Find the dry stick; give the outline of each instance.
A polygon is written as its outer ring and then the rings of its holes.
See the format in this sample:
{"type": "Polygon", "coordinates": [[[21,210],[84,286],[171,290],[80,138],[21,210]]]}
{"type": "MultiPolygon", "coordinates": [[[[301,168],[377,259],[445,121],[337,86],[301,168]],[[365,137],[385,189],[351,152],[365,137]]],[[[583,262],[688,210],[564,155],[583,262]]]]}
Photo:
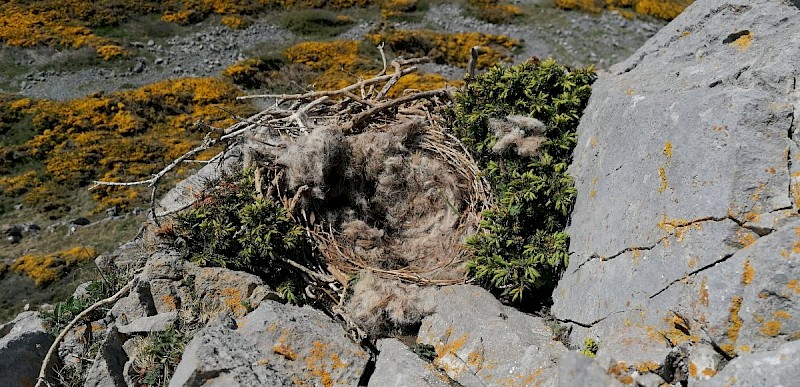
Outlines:
{"type": "MultiPolygon", "coordinates": [[[[323,96],[332,96],[341,95],[346,92],[351,92],[365,86],[390,80],[395,74],[390,75],[385,75],[364,80],[361,81],[349,86],[338,90],[328,91],[318,91],[301,94],[274,94],[254,95],[242,96],[236,98],[240,100],[258,98],[275,98],[285,100],[293,100],[317,98],[323,96]]],[[[417,66],[412,66],[402,70],[402,76],[417,71],[417,66]]]]}
{"type": "Polygon", "coordinates": [[[383,67],[381,72],[376,75],[378,76],[382,76],[386,74],[387,68],[387,61],[386,56],[384,51],[385,43],[386,42],[381,42],[377,47],[380,53],[382,59],[382,63],[383,67]]]}
{"type": "Polygon", "coordinates": [[[391,79],[387,82],[374,99],[376,100],[380,100],[384,98],[388,92],[390,88],[396,84],[402,76],[400,64],[396,61],[392,61],[391,63],[395,70],[391,79]]]}
{"type": "Polygon", "coordinates": [[[345,134],[361,128],[366,120],[367,119],[376,114],[385,110],[414,100],[431,98],[439,96],[450,98],[449,92],[443,89],[422,92],[402,97],[397,99],[391,100],[375,106],[355,116],[352,121],[344,125],[342,129],[345,134]]]}
{"type": "Polygon", "coordinates": [[[61,332],[50,347],[42,364],[38,378],[35,387],[41,387],[45,382],[47,370],[50,366],[50,363],[60,344],[68,333],[75,325],[89,314],[101,306],[115,302],[127,294],[131,289],[137,278],[135,278],[130,281],[121,289],[117,293],[110,297],[99,301],[90,306],[82,312],[77,315],[61,332]]]}

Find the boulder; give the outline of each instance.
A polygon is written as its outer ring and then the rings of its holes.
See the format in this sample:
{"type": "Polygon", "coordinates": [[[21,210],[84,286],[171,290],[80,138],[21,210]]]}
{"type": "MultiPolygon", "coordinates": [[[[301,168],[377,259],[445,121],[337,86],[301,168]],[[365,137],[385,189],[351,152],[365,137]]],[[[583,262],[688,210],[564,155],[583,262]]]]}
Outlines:
{"type": "Polygon", "coordinates": [[[128,335],[140,333],[146,334],[165,331],[167,327],[175,322],[178,316],[178,312],[174,311],[155,315],[138,318],[132,321],[128,324],[122,325],[118,327],[120,333],[128,335]]]}
{"type": "Polygon", "coordinates": [[[308,307],[296,307],[272,301],[263,301],[258,308],[239,321],[237,332],[250,342],[254,344],[264,362],[282,367],[297,380],[314,385],[337,386],[349,386],[358,384],[369,360],[369,355],[350,339],[341,325],[333,321],[321,311],[308,307]]]}
{"type": "Polygon", "coordinates": [[[179,183],[164,195],[158,204],[156,215],[160,217],[186,208],[192,204],[195,200],[197,195],[205,189],[207,182],[217,179],[224,171],[232,169],[235,165],[240,165],[243,158],[243,154],[240,147],[234,147],[226,151],[225,156],[218,161],[209,163],[192,175],[179,183]]]}
{"type": "Polygon", "coordinates": [[[563,354],[558,362],[557,373],[557,381],[556,385],[561,386],[605,387],[621,387],[623,384],[608,374],[606,370],[590,358],[577,352],[570,351],[563,354]]]}
{"type": "Polygon", "coordinates": [[[449,378],[443,375],[430,364],[422,359],[404,344],[396,339],[382,339],[377,342],[377,348],[379,352],[376,362],[375,369],[369,381],[368,386],[375,387],[390,387],[419,386],[444,387],[449,386],[449,378]]]}
{"type": "Polygon", "coordinates": [[[696,383],[695,386],[710,387],[718,387],[739,385],[743,386],[785,386],[796,385],[800,377],[800,341],[792,341],[782,345],[775,350],[743,355],[733,360],[719,373],[709,381],[696,383]]]}
{"type": "Polygon", "coordinates": [[[97,354],[91,366],[86,373],[86,379],[84,387],[101,387],[110,386],[121,387],[126,386],[124,375],[124,365],[128,361],[128,357],[122,347],[125,340],[125,336],[121,334],[113,327],[100,345],[100,349],[97,354]]]}
{"type": "Polygon", "coordinates": [[[555,385],[556,362],[567,350],[561,342],[553,340],[553,332],[543,319],[525,314],[513,308],[504,306],[488,292],[480,287],[468,285],[442,287],[434,297],[436,312],[424,319],[417,338],[418,343],[432,345],[437,352],[433,363],[454,380],[464,386],[507,385],[555,385]]]}
{"type": "Polygon", "coordinates": [[[570,226],[570,262],[554,293],[553,315],[573,328],[571,342],[578,343],[589,337],[600,339],[599,364],[626,364],[629,370],[667,368],[673,348],[705,342],[726,358],[762,351],[773,351],[797,337],[800,308],[800,269],[798,265],[800,229],[800,120],[794,119],[800,103],[800,46],[787,43],[800,41],[800,8],[783,0],[697,0],[627,60],[615,66],[593,86],[593,92],[578,129],[578,143],[570,169],[578,192],[570,226]]]}
{"type": "Polygon", "coordinates": [[[23,312],[10,322],[0,325],[0,386],[33,386],[36,382],[42,362],[48,350],[55,338],[46,331],[44,321],[37,312],[23,312]]]}
{"type": "Polygon", "coordinates": [[[219,325],[200,329],[186,346],[182,358],[175,371],[174,375],[170,381],[170,386],[252,386],[256,385],[271,386],[292,386],[291,381],[274,370],[268,367],[268,363],[261,361],[258,351],[251,342],[244,338],[233,330],[219,325]]]}

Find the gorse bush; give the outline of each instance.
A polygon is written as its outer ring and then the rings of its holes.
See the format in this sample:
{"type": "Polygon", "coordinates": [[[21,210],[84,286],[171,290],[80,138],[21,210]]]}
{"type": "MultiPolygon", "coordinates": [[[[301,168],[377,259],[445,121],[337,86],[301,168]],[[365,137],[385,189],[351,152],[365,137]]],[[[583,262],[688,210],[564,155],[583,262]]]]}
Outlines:
{"type": "Polygon", "coordinates": [[[297,299],[292,291],[300,280],[296,273],[284,265],[280,258],[289,258],[302,263],[310,257],[310,245],[306,237],[305,230],[289,216],[283,205],[268,198],[260,198],[255,195],[253,172],[245,171],[227,175],[217,182],[212,182],[198,198],[193,207],[175,218],[173,227],[162,233],[183,248],[187,258],[202,266],[215,266],[247,271],[258,275],[280,290],[281,296],[288,300],[297,299]]]}
{"type": "Polygon", "coordinates": [[[631,9],[637,13],[652,16],[666,20],[671,20],[678,16],[694,0],[555,0],[554,5],[559,8],[571,10],[578,9],[590,12],[597,13],[601,12],[604,8],[621,11],[624,16],[632,18],[631,9]]]}
{"type": "Polygon", "coordinates": [[[466,241],[475,256],[467,268],[481,284],[500,293],[502,298],[518,302],[530,296],[534,290],[552,288],[568,261],[568,235],[564,232],[576,193],[572,178],[567,172],[576,140],[576,128],[591,91],[590,85],[595,79],[594,69],[570,69],[550,59],[540,62],[529,61],[512,67],[496,67],[474,79],[469,79],[463,91],[457,94],[452,119],[453,128],[479,164],[485,177],[496,191],[497,205],[484,213],[480,232],[466,241]],[[499,153],[493,148],[499,139],[489,127],[489,119],[520,115],[538,119],[546,126],[545,139],[535,155],[522,156],[512,148],[499,153]]]}

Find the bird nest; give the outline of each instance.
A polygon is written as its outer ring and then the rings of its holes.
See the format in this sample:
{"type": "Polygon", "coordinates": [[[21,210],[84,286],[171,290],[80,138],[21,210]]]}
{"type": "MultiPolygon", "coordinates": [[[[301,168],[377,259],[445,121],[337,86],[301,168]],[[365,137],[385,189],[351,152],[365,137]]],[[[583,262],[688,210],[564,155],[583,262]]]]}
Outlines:
{"type": "Polygon", "coordinates": [[[443,285],[464,282],[466,252],[463,240],[476,231],[481,213],[492,201],[487,183],[480,178],[479,168],[459,140],[444,129],[440,109],[451,103],[449,90],[406,91],[402,97],[387,100],[386,94],[402,77],[415,71],[416,60],[391,62],[394,72],[386,75],[386,69],[376,76],[335,91],[316,91],[303,94],[246,96],[242,98],[270,98],[274,105],[228,129],[225,137],[245,133],[246,166],[256,169],[257,193],[280,200],[294,218],[304,225],[324,261],[318,271],[330,273],[339,283],[346,284],[351,275],[367,270],[377,275],[422,285],[443,285]]]}

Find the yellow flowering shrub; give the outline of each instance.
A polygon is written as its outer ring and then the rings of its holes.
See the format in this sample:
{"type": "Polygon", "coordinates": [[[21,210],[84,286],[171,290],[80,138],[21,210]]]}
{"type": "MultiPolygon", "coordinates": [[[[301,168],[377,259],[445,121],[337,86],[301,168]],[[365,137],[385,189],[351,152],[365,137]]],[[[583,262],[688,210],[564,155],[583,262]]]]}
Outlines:
{"type": "Polygon", "coordinates": [[[26,275],[35,281],[36,285],[42,287],[47,285],[61,278],[65,272],[80,263],[87,260],[93,259],[97,256],[97,252],[91,247],[74,247],[74,248],[63,250],[49,254],[30,254],[22,256],[12,263],[10,269],[18,273],[26,275]]]}
{"type": "Polygon", "coordinates": [[[485,48],[485,52],[479,56],[477,68],[486,68],[503,61],[507,62],[511,60],[509,53],[511,49],[521,46],[519,41],[503,35],[494,35],[477,32],[459,33],[443,33],[426,30],[399,30],[389,29],[379,33],[367,35],[369,39],[376,44],[383,42],[396,54],[408,57],[428,56],[438,63],[448,63],[465,69],[470,59],[470,51],[473,46],[481,46],[485,48]]]}
{"type": "Polygon", "coordinates": [[[578,9],[590,12],[599,13],[605,8],[619,10],[624,16],[628,17],[631,9],[640,14],[648,15],[667,20],[671,20],[678,16],[694,0],[554,0],[555,6],[564,9],[578,9]]]}
{"type": "Polygon", "coordinates": [[[304,65],[313,71],[319,73],[314,83],[318,89],[338,89],[353,83],[359,76],[363,76],[373,71],[376,67],[375,58],[369,58],[359,55],[361,41],[339,40],[326,42],[303,42],[288,48],[283,52],[290,62],[304,65]]]}
{"type": "Polygon", "coordinates": [[[459,86],[463,85],[463,81],[459,80],[454,81],[446,78],[438,74],[422,74],[412,73],[403,77],[391,88],[387,94],[388,97],[392,98],[401,97],[405,93],[411,91],[424,91],[440,89],[447,85],[454,86],[459,86]]]}
{"type": "Polygon", "coordinates": [[[388,19],[400,16],[406,13],[412,12],[416,10],[418,4],[418,0],[383,0],[380,5],[380,11],[382,19],[388,19]]]}
{"type": "MultiPolygon", "coordinates": [[[[249,106],[234,98],[241,93],[231,84],[214,78],[189,78],[164,81],[134,90],[114,93],[106,95],[98,94],[65,102],[22,100],[10,102],[0,100],[0,105],[15,113],[18,120],[28,118],[36,136],[19,145],[0,147],[0,154],[23,154],[24,158],[0,158],[0,171],[17,171],[0,177],[0,195],[7,197],[22,196],[27,204],[41,208],[53,205],[64,199],[71,190],[86,186],[93,180],[116,180],[131,181],[145,179],[172,160],[198,144],[207,129],[194,127],[194,123],[201,120],[209,125],[224,127],[235,122],[226,111],[245,116],[252,112],[249,106]]],[[[101,187],[92,191],[99,208],[114,205],[125,206],[139,202],[147,197],[143,187],[101,187]]]]}
{"type": "Polygon", "coordinates": [[[223,16],[221,20],[222,24],[232,29],[241,29],[246,27],[250,24],[243,18],[239,16],[223,16]]]}

